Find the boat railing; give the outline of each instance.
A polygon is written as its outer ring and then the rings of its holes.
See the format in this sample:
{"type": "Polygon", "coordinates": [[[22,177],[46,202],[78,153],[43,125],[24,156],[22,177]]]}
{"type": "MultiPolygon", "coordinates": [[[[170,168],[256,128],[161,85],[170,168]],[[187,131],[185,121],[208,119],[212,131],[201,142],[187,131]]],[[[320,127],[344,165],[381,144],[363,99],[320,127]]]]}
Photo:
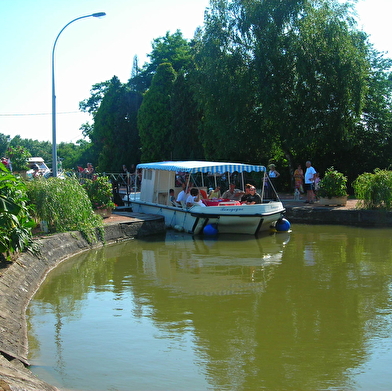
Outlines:
{"type": "Polygon", "coordinates": [[[129,194],[140,191],[140,185],[141,183],[136,173],[128,173],[130,172],[125,173],[107,172],[103,172],[101,175],[108,177],[111,182],[116,184],[118,188],[121,193],[129,194]]]}

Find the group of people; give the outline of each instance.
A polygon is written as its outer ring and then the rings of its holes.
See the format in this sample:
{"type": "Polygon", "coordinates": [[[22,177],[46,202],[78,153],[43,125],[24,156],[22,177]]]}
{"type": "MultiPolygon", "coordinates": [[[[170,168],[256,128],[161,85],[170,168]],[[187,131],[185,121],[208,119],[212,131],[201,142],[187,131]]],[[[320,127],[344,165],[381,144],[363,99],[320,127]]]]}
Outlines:
{"type": "Polygon", "coordinates": [[[80,167],[82,166],[77,166],[79,174],[80,177],[90,179],[94,179],[94,176],[95,170],[92,164],[93,163],[87,163],[87,167],[86,168],[80,167]]]}
{"type": "Polygon", "coordinates": [[[312,165],[311,161],[306,161],[306,170],[304,174],[301,164],[297,168],[294,172],[294,187],[301,193],[306,192],[306,199],[305,203],[314,203],[316,199],[316,192],[317,192],[320,180],[319,174],[317,173],[315,169],[312,165]]]}
{"type": "Polygon", "coordinates": [[[178,195],[176,199],[175,198],[173,189],[170,189],[169,193],[170,195],[170,199],[171,203],[175,206],[182,206],[186,205],[186,207],[190,207],[196,204],[198,204],[203,207],[206,206],[202,201],[203,197],[198,188],[194,187],[188,188],[186,183],[182,182],[182,191],[178,195]]]}
{"type": "MultiPolygon", "coordinates": [[[[183,188],[176,198],[175,198],[173,189],[170,189],[170,196],[172,204],[177,205],[190,207],[195,204],[205,205],[201,200],[207,198],[211,200],[220,199],[237,201],[249,205],[262,203],[261,195],[257,193],[255,186],[249,184],[245,185],[245,192],[237,188],[234,183],[229,183],[229,189],[222,194],[218,185],[214,188],[210,188],[208,196],[203,195],[195,186],[187,190],[186,184],[182,183],[183,188]]],[[[316,201],[318,188],[320,179],[319,175],[312,165],[311,161],[307,161],[305,173],[300,164],[294,172],[294,186],[301,194],[306,193],[306,203],[313,203],[316,201]]],[[[266,198],[269,198],[268,191],[268,186],[274,187],[272,190],[276,191],[276,180],[280,175],[274,164],[270,164],[268,174],[269,184],[265,184],[266,198]]]]}
{"type": "Polygon", "coordinates": [[[205,203],[203,203],[202,199],[211,199],[209,200],[220,199],[238,201],[245,205],[260,204],[262,203],[261,197],[257,192],[255,187],[250,184],[245,184],[245,192],[237,188],[234,183],[229,183],[229,189],[227,190],[221,195],[220,190],[220,186],[215,187],[215,189],[210,189],[210,192],[208,196],[202,194],[204,190],[200,190],[196,187],[188,188],[184,182],[182,185],[182,190],[175,199],[173,188],[169,190],[171,204],[175,206],[183,206],[190,207],[196,204],[205,207],[205,203]]]}

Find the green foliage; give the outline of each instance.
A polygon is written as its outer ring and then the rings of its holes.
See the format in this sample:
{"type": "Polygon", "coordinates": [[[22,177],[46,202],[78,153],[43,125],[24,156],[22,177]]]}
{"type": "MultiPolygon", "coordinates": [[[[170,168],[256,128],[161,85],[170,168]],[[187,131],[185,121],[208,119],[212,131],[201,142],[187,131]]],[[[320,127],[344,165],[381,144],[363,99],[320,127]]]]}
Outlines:
{"type": "Polygon", "coordinates": [[[320,187],[317,193],[319,197],[327,198],[347,196],[347,177],[343,173],[339,172],[332,167],[330,167],[325,173],[324,177],[320,180],[320,187]]]}
{"type": "Polygon", "coordinates": [[[9,135],[5,135],[0,133],[0,153],[1,157],[6,156],[7,151],[11,138],[9,135]]]}
{"type": "Polygon", "coordinates": [[[9,255],[13,253],[26,250],[34,252],[38,252],[38,245],[32,241],[32,228],[36,225],[30,213],[31,211],[27,204],[27,196],[24,182],[19,178],[14,176],[10,173],[1,165],[0,168],[0,252],[9,255]]]}
{"type": "Polygon", "coordinates": [[[364,173],[357,177],[357,178],[352,184],[356,197],[359,201],[359,205],[367,209],[377,209],[377,208],[390,210],[392,206],[392,171],[388,170],[375,169],[373,174],[371,173],[364,173]]]}
{"type": "Polygon", "coordinates": [[[113,208],[115,205],[112,200],[113,195],[112,190],[112,186],[110,182],[108,177],[102,176],[104,177],[98,177],[94,180],[88,179],[84,179],[82,185],[86,192],[90,200],[93,209],[95,210],[100,209],[113,208]]]}
{"type": "MultiPolygon", "coordinates": [[[[281,151],[289,161],[289,166],[294,167],[294,160],[320,157],[320,162],[327,161],[346,167],[351,164],[351,151],[357,151],[361,140],[357,132],[363,119],[361,115],[368,97],[370,69],[369,50],[366,34],[356,30],[347,5],[334,0],[302,1],[275,0],[265,1],[213,0],[206,14],[204,28],[194,40],[198,104],[203,108],[203,143],[207,157],[215,156],[245,161],[250,157],[257,161],[265,161],[272,156],[264,156],[273,148],[275,157],[281,151]]],[[[389,108],[383,99],[382,83],[373,83],[375,93],[383,108],[389,108]]],[[[377,139],[379,147],[385,132],[381,132],[377,139]]]]}
{"type": "Polygon", "coordinates": [[[95,121],[93,129],[89,135],[92,142],[97,163],[96,168],[101,172],[119,172],[124,164],[137,164],[139,156],[139,136],[136,123],[137,114],[141,101],[141,95],[128,89],[127,85],[121,83],[117,77],[112,77],[110,83],[94,118],[95,121]]]}
{"type": "Polygon", "coordinates": [[[97,83],[93,85],[90,91],[91,95],[89,98],[79,102],[79,107],[82,112],[86,112],[94,116],[97,112],[104,97],[108,89],[111,82],[108,79],[108,81],[97,83]]]}
{"type": "Polygon", "coordinates": [[[47,141],[41,141],[30,139],[23,139],[18,135],[13,137],[10,143],[10,147],[16,148],[23,147],[30,154],[28,157],[32,156],[37,157],[42,157],[46,163],[51,162],[52,156],[52,144],[47,141]]]}
{"type": "MultiPolygon", "coordinates": [[[[164,63],[170,63],[176,73],[181,70],[188,71],[191,65],[191,47],[187,40],[183,38],[181,31],[177,30],[173,35],[167,32],[165,36],[153,40],[152,47],[152,52],[148,55],[150,59],[150,63],[144,65],[142,70],[137,69],[129,83],[132,89],[139,92],[145,92],[150,86],[159,66],[164,63]]],[[[134,68],[137,67],[134,63],[134,68]]]]}
{"type": "Polygon", "coordinates": [[[173,147],[170,142],[170,138],[172,127],[171,96],[173,88],[173,83],[175,79],[175,72],[170,63],[163,63],[158,67],[157,72],[154,77],[150,89],[145,93],[143,101],[138,114],[138,125],[141,142],[142,152],[141,160],[145,162],[151,161],[168,160],[172,159],[172,153],[173,147]]]}
{"type": "Polygon", "coordinates": [[[28,158],[32,156],[24,147],[20,146],[18,146],[14,147],[10,146],[7,151],[7,155],[11,160],[13,168],[13,171],[23,171],[28,169],[27,160],[28,158]]]}
{"type": "Polygon", "coordinates": [[[35,205],[35,210],[36,218],[40,221],[46,221],[50,232],[81,231],[90,243],[96,240],[96,228],[100,230],[101,236],[103,232],[103,227],[102,218],[93,213],[90,201],[86,192],[75,178],[65,178],[67,179],[53,178],[46,179],[42,178],[38,178],[27,183],[28,189],[28,193],[31,203],[35,205]]]}
{"type": "Polygon", "coordinates": [[[201,143],[200,133],[198,127],[200,119],[200,112],[195,101],[193,92],[192,92],[189,80],[181,71],[174,82],[171,100],[172,122],[172,132],[170,142],[173,147],[172,154],[172,160],[204,160],[204,155],[203,147],[201,143]]]}

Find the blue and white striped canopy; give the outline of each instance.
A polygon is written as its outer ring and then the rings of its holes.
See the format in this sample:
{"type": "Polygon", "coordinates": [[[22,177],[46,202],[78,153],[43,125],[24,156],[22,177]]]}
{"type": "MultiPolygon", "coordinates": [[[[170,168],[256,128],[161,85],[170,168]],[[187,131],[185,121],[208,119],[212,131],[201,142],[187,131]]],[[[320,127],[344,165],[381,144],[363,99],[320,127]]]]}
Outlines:
{"type": "Polygon", "coordinates": [[[136,169],[146,169],[161,170],[181,172],[195,173],[202,172],[200,173],[222,174],[227,172],[231,173],[238,172],[265,172],[266,170],[265,166],[252,165],[237,163],[210,162],[204,161],[167,161],[165,162],[161,162],[138,164],[136,169]]]}

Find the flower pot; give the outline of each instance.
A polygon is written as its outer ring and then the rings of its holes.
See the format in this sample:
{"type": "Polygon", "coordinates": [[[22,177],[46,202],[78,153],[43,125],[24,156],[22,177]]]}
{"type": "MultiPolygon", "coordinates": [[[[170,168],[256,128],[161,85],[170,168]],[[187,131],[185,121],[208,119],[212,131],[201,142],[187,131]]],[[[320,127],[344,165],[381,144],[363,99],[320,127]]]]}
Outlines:
{"type": "Polygon", "coordinates": [[[103,209],[98,209],[94,210],[95,213],[103,217],[103,218],[107,218],[111,216],[112,212],[112,208],[101,208],[103,209]]]}
{"type": "Polygon", "coordinates": [[[320,197],[319,200],[319,205],[326,206],[345,206],[347,202],[347,196],[343,196],[339,197],[334,197],[328,198],[320,197]]]}

